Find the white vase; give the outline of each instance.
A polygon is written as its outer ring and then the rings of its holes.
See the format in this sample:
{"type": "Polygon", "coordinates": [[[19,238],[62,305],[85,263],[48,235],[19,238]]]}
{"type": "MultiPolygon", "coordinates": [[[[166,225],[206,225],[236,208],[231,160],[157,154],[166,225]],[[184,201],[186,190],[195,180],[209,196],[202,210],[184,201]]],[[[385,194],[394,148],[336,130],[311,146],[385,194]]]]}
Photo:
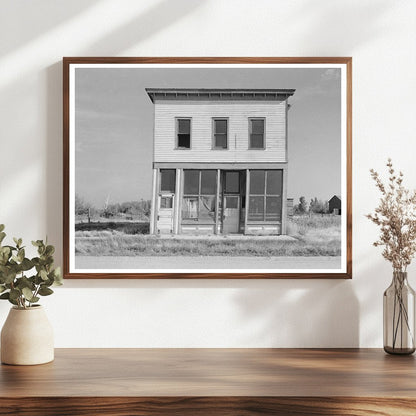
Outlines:
{"type": "Polygon", "coordinates": [[[17,365],[32,365],[41,364],[53,361],[54,357],[54,342],[53,329],[42,306],[38,305],[25,309],[19,309],[13,306],[10,310],[1,332],[1,362],[6,364],[17,365]]]}

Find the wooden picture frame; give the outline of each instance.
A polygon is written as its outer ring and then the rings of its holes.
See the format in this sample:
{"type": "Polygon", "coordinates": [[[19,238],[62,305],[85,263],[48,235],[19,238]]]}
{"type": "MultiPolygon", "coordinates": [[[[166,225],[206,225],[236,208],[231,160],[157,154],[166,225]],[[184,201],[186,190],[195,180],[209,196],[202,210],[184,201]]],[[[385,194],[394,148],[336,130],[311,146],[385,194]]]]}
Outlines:
{"type": "Polygon", "coordinates": [[[246,279],[307,278],[352,278],[352,57],[235,57],[231,58],[151,57],[65,57],[63,63],[63,272],[66,279],[135,278],[160,279],[173,278],[246,279]],[[317,236],[309,239],[309,224],[315,220],[333,229],[336,243],[322,250],[317,236]],[[215,119],[226,119],[226,149],[212,149],[214,133],[206,131],[215,119]],[[184,123],[183,132],[177,132],[177,118],[192,119],[190,131],[184,123]],[[302,192],[311,198],[308,215],[305,200],[293,205],[292,194],[297,201],[302,192]],[[144,141],[147,154],[138,149],[134,133],[144,141]],[[303,175],[304,181],[313,180],[322,187],[307,186],[295,175],[303,175]],[[145,197],[132,200],[132,191],[141,188],[145,197]],[[137,236],[124,234],[131,228],[150,235],[137,236]],[[140,239],[142,245],[133,256],[126,256],[129,252],[140,239]],[[263,126],[249,126],[250,119],[264,120],[263,126]],[[110,247],[110,238],[121,238],[116,249],[110,247]],[[123,155],[119,155],[119,140],[125,140],[123,155]],[[249,143],[263,143],[263,148],[248,148],[249,143]],[[205,254],[207,241],[214,247],[212,253],[205,254]],[[301,256],[287,256],[290,247],[301,256]],[[171,262],[182,266],[156,267],[171,262]],[[273,254],[263,258],[262,248],[273,254]],[[198,264],[185,268],[186,260],[198,264]],[[242,267],[225,266],[233,261],[242,267]],[[285,262],[292,267],[274,267],[285,262]],[[157,244],[162,255],[154,255],[157,244]],[[151,165],[149,148],[154,151],[151,165]],[[302,268],[302,261],[313,266],[302,268]],[[177,149],[179,133],[182,147],[177,149]],[[225,249],[224,241],[234,247],[225,249]],[[291,134],[298,138],[291,144],[291,134]],[[291,128],[292,114],[296,126],[291,128]],[[216,261],[221,267],[211,268],[216,261]],[[314,144],[321,149],[314,153],[314,144]],[[216,153],[207,153],[204,146],[216,153]],[[147,267],[138,267],[148,260],[147,267]],[[152,179],[144,183],[144,176],[152,179]],[[221,249],[221,257],[214,254],[221,249]],[[269,261],[272,266],[262,266],[269,261]]]}

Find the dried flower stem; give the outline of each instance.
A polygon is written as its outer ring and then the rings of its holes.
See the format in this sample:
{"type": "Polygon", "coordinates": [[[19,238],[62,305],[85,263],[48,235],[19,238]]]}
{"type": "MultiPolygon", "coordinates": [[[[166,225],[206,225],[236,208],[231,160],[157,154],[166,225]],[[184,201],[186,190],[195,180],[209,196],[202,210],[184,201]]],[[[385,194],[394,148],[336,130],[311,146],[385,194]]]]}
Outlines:
{"type": "Polygon", "coordinates": [[[403,172],[397,174],[393,167],[391,159],[389,158],[387,164],[389,175],[388,183],[384,184],[375,170],[371,169],[371,175],[382,195],[379,205],[373,213],[365,216],[380,227],[380,235],[378,240],[372,244],[375,246],[384,246],[382,254],[385,259],[391,262],[394,270],[404,272],[410,264],[416,252],[416,190],[411,191],[403,186],[403,172]]]}

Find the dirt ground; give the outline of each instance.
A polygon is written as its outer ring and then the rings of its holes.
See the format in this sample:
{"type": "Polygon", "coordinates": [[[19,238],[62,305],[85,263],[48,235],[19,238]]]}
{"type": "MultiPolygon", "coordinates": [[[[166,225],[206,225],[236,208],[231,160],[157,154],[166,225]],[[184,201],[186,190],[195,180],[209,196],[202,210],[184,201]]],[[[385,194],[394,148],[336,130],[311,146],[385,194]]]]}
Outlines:
{"type": "Polygon", "coordinates": [[[241,269],[250,269],[254,270],[277,269],[339,269],[341,266],[341,257],[253,257],[195,256],[157,257],[159,256],[99,256],[75,256],[75,263],[76,269],[121,269],[139,269],[154,270],[161,269],[165,270],[186,269],[241,269]]]}

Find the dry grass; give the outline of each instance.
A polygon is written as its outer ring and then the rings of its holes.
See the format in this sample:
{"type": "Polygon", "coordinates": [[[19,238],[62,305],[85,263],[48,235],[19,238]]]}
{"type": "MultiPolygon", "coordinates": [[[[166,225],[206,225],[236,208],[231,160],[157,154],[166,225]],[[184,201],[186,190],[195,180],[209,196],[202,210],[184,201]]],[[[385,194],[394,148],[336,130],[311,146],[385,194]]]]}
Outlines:
{"type": "Polygon", "coordinates": [[[76,254],[94,256],[215,256],[256,256],[261,257],[284,256],[339,256],[341,252],[341,239],[340,216],[317,216],[294,217],[289,223],[288,234],[296,238],[289,241],[284,241],[273,238],[259,238],[247,236],[243,239],[187,239],[163,238],[147,235],[128,235],[118,231],[76,231],[76,254]]]}
{"type": "Polygon", "coordinates": [[[288,223],[288,234],[296,238],[305,244],[314,246],[325,247],[329,250],[332,248],[337,254],[335,255],[341,255],[341,216],[335,215],[328,215],[314,214],[316,215],[294,216],[288,223]]]}

